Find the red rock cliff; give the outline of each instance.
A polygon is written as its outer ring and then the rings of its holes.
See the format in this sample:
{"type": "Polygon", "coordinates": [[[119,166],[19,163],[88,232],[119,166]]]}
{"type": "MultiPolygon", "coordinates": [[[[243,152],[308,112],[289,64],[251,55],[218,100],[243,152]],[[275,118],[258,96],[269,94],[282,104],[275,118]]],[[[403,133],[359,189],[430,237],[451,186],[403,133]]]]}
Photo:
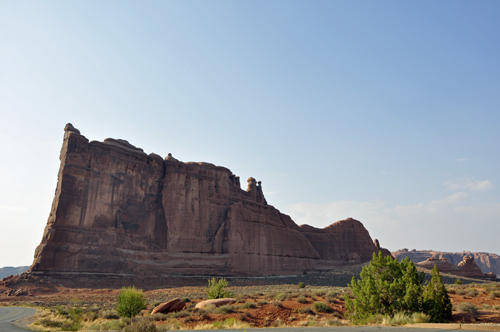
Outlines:
{"type": "Polygon", "coordinates": [[[64,272],[123,273],[136,275],[195,274],[228,275],[258,275],[278,273],[300,273],[305,270],[368,261],[376,248],[361,222],[351,219],[336,223],[322,230],[299,228],[290,218],[268,204],[264,198],[261,183],[249,177],[247,191],[241,190],[239,178],[228,169],[207,163],[180,162],[170,155],[164,159],[153,153],[148,155],[125,140],[107,139],[103,142],[89,141],[69,123],[65,129],[64,141],[60,156],[61,163],[55,197],[42,240],[36,251],[31,271],[37,273],[51,271],[64,272]]]}

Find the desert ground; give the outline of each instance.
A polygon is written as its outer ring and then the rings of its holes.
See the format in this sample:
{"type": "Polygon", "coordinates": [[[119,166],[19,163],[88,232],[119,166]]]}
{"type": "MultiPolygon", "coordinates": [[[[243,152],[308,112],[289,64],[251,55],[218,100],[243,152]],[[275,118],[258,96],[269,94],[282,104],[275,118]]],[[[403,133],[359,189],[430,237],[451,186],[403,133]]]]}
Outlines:
{"type": "MultiPolygon", "coordinates": [[[[202,309],[195,309],[195,304],[208,298],[201,280],[190,278],[165,281],[164,287],[158,286],[142,287],[149,306],[133,320],[147,319],[154,321],[160,330],[184,329],[239,328],[299,326],[338,326],[351,324],[345,318],[345,305],[344,296],[353,296],[347,285],[353,275],[358,276],[363,265],[358,265],[327,272],[306,274],[300,276],[257,278],[237,278],[229,279],[230,283],[227,290],[233,293],[237,303],[216,308],[202,309]],[[186,303],[184,310],[167,314],[150,314],[152,309],[159,304],[174,298],[183,299],[186,303]],[[304,289],[298,286],[299,282],[305,283],[304,289]]],[[[28,306],[38,309],[36,316],[32,319],[30,328],[47,331],[72,330],[119,330],[131,321],[120,317],[115,312],[116,297],[120,291],[121,287],[108,287],[102,282],[103,287],[81,288],[72,285],[70,281],[41,280],[23,280],[21,276],[17,283],[1,288],[0,305],[7,306],[28,306]],[[23,296],[7,296],[6,289],[22,289],[23,296]],[[79,315],[79,323],[75,325],[71,323],[75,313],[79,315]]],[[[452,323],[500,324],[500,283],[461,278],[463,285],[455,285],[456,276],[443,275],[443,281],[447,286],[453,306],[452,323]]],[[[398,325],[402,323],[378,317],[373,320],[372,324],[398,325]]]]}

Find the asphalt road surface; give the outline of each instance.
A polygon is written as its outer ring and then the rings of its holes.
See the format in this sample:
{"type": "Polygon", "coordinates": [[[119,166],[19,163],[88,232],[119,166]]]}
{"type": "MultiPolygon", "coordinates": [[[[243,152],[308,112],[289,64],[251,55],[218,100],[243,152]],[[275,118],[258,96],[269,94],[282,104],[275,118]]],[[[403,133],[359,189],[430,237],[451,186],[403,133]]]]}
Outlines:
{"type": "Polygon", "coordinates": [[[30,331],[28,330],[20,328],[11,323],[14,321],[33,314],[37,311],[31,308],[17,307],[0,307],[0,332],[11,332],[30,331]]]}

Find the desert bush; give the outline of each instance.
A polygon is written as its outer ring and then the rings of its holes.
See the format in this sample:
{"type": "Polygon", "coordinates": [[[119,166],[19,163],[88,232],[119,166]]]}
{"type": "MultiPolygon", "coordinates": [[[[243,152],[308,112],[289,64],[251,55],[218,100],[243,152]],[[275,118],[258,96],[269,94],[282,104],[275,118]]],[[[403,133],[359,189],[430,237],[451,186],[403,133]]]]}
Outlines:
{"type": "Polygon", "coordinates": [[[305,288],[305,283],[303,282],[299,282],[298,287],[301,288],[305,288]]]}
{"type": "Polygon", "coordinates": [[[473,315],[477,315],[478,311],[478,307],[474,304],[467,302],[463,302],[454,306],[454,309],[462,313],[468,313],[473,315]]]}
{"type": "Polygon", "coordinates": [[[233,312],[231,305],[227,304],[216,308],[215,311],[217,313],[221,314],[225,314],[233,312]]]}
{"type": "Polygon", "coordinates": [[[491,299],[497,299],[495,298],[500,297],[500,291],[491,291],[488,296],[491,299]]]}
{"type": "Polygon", "coordinates": [[[284,301],[286,299],[287,295],[288,294],[283,293],[279,293],[273,298],[276,300],[280,301],[284,301]]]}
{"type": "Polygon", "coordinates": [[[308,302],[307,298],[303,296],[299,296],[296,301],[299,303],[302,303],[303,304],[308,302]]]}
{"type": "Polygon", "coordinates": [[[153,321],[153,320],[144,318],[139,320],[134,321],[131,325],[126,326],[123,330],[123,332],[157,332],[157,330],[156,326],[153,321]]]}
{"type": "Polygon", "coordinates": [[[48,319],[43,319],[38,321],[39,324],[45,327],[54,328],[59,328],[63,326],[63,322],[61,321],[56,321],[48,319]]]}
{"type": "Polygon", "coordinates": [[[274,300],[270,303],[274,306],[279,308],[283,307],[282,302],[279,300],[274,300]]]}
{"type": "Polygon", "coordinates": [[[156,313],[152,315],[149,315],[151,316],[149,317],[155,321],[165,321],[167,319],[167,315],[162,313],[156,313]]]}
{"type": "Polygon", "coordinates": [[[299,312],[303,314],[315,315],[315,312],[309,307],[307,306],[301,309],[299,309],[299,312]]]}
{"type": "Polygon", "coordinates": [[[339,294],[338,292],[334,290],[331,290],[327,292],[325,296],[326,299],[329,303],[333,303],[337,298],[339,294]]]}
{"type": "Polygon", "coordinates": [[[181,300],[185,302],[186,303],[192,302],[191,301],[190,297],[182,297],[181,300]]]}
{"type": "Polygon", "coordinates": [[[495,305],[491,308],[498,311],[500,311],[500,305],[495,305]]]}
{"type": "Polygon", "coordinates": [[[314,296],[318,296],[321,297],[325,295],[326,294],[326,290],[322,289],[314,289],[316,290],[312,290],[314,291],[312,292],[314,296]]]}
{"type": "Polygon", "coordinates": [[[286,323],[279,318],[276,319],[276,320],[272,322],[270,326],[273,327],[277,328],[286,327],[286,323]]]}
{"type": "Polygon", "coordinates": [[[58,305],[56,308],[56,313],[61,316],[65,317],[69,315],[68,309],[65,307],[61,305],[58,305]]]}
{"type": "Polygon", "coordinates": [[[167,319],[173,319],[187,317],[191,317],[192,313],[186,310],[180,310],[182,311],[172,312],[167,314],[167,319]]]}
{"type": "Polygon", "coordinates": [[[209,299],[215,299],[233,297],[234,295],[232,292],[226,291],[226,287],[227,287],[229,283],[226,279],[222,278],[222,279],[213,278],[209,280],[208,281],[208,288],[205,289],[207,295],[209,299]]]}
{"type": "Polygon", "coordinates": [[[416,312],[412,314],[412,317],[413,323],[429,323],[430,321],[430,316],[424,313],[420,312],[416,312]]]}
{"type": "Polygon", "coordinates": [[[345,325],[341,320],[337,319],[329,319],[331,320],[327,320],[326,323],[327,326],[341,326],[345,325]]]}
{"type": "Polygon", "coordinates": [[[365,323],[369,325],[378,325],[382,324],[384,320],[384,316],[380,314],[376,314],[371,316],[366,319],[365,323]]]}
{"type": "Polygon", "coordinates": [[[482,306],[481,307],[486,310],[490,310],[492,309],[491,305],[487,304],[488,303],[484,303],[480,305],[482,306]]]}
{"type": "Polygon", "coordinates": [[[467,291],[466,289],[456,289],[455,292],[455,294],[463,296],[464,295],[468,292],[467,291]]]}
{"type": "Polygon", "coordinates": [[[325,303],[323,302],[315,302],[312,307],[313,307],[313,310],[317,312],[330,313],[334,311],[325,303]]]}
{"type": "Polygon", "coordinates": [[[468,288],[465,293],[466,296],[470,297],[474,297],[478,295],[479,293],[477,289],[473,288],[468,288]]]}
{"type": "Polygon", "coordinates": [[[241,307],[245,309],[252,309],[257,308],[257,304],[253,302],[248,302],[244,303],[241,307]]]}
{"type": "Polygon", "coordinates": [[[387,315],[386,317],[385,315],[382,324],[386,325],[395,326],[399,326],[413,323],[412,317],[411,317],[406,314],[402,312],[396,312],[392,317],[387,315]]]}
{"type": "Polygon", "coordinates": [[[104,309],[100,311],[99,310],[99,315],[101,318],[108,319],[119,319],[120,317],[116,311],[117,310],[109,309],[104,309]]]}
{"type": "Polygon", "coordinates": [[[135,286],[130,286],[127,288],[123,287],[121,291],[116,298],[116,310],[119,315],[123,317],[128,317],[130,318],[135,316],[142,310],[146,308],[146,300],[144,295],[141,289],[136,289],[135,286]]]}
{"type": "Polygon", "coordinates": [[[448,294],[456,294],[456,289],[454,288],[449,288],[448,290],[447,288],[448,294]]]}
{"type": "Polygon", "coordinates": [[[458,278],[455,280],[455,284],[458,285],[462,285],[463,283],[460,278],[458,278]]]}

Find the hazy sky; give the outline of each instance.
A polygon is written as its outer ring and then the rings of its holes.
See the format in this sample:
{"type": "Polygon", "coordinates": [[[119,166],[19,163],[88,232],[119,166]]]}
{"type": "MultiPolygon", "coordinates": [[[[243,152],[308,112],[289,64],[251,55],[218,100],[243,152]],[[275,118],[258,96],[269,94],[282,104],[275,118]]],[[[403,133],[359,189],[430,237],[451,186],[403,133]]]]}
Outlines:
{"type": "Polygon", "coordinates": [[[109,137],[126,139],[145,150],[165,157],[169,153],[181,161],[203,161],[225,166],[244,179],[252,176],[262,182],[267,201],[299,223],[323,227],[349,216],[361,220],[373,238],[391,250],[409,248],[455,251],[471,250],[500,253],[500,19],[499,1],[49,1],[0,1],[0,265],[30,265],[47,220],[55,191],[64,126],[69,121],[90,140],[102,140],[109,137]]]}

